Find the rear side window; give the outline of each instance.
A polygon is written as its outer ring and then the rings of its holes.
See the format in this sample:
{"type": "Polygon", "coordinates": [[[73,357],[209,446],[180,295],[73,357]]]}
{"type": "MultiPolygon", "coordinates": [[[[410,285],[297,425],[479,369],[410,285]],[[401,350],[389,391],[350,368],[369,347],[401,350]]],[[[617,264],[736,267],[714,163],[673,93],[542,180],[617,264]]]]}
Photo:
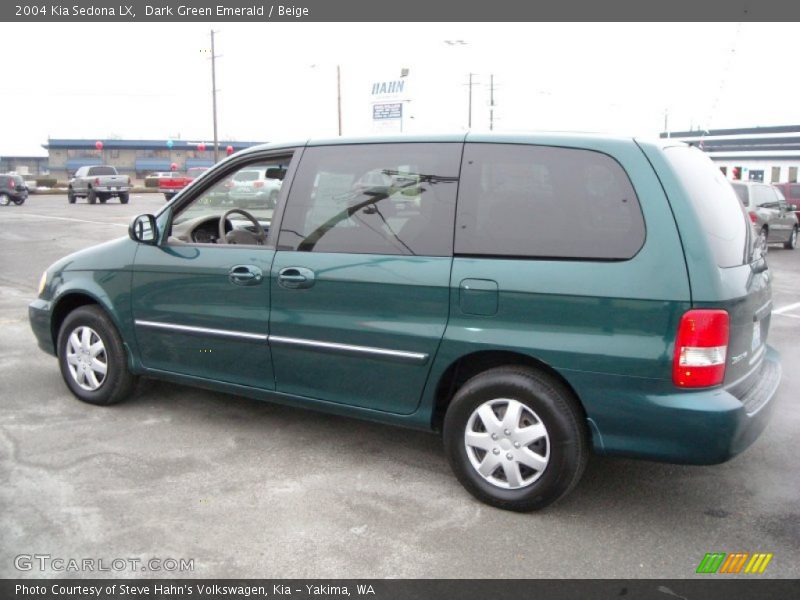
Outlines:
{"type": "Polygon", "coordinates": [[[453,227],[461,145],[448,143],[400,143],[311,147],[306,149],[293,182],[279,237],[278,249],[315,252],[447,256],[452,253],[453,227]]]}
{"type": "Polygon", "coordinates": [[[794,199],[796,199],[800,198],[800,185],[791,185],[790,188],[790,197],[794,199]]]}
{"type": "Polygon", "coordinates": [[[745,264],[750,256],[750,224],[745,210],[732,186],[707,155],[695,148],[677,147],[665,148],[665,156],[684,188],[702,226],[706,233],[718,266],[723,267],[732,267],[745,264]]]}
{"type": "Polygon", "coordinates": [[[628,176],[619,164],[608,155],[594,151],[556,147],[475,143],[466,145],[462,169],[457,218],[455,250],[457,254],[599,260],[619,260],[632,258],[642,246],[645,238],[645,226],[638,200],[628,176]]]}
{"type": "Polygon", "coordinates": [[[749,198],[748,190],[747,186],[740,184],[736,184],[732,184],[732,185],[737,195],[742,203],[744,207],[749,207],[749,198]]]}
{"type": "Polygon", "coordinates": [[[756,206],[766,206],[773,205],[778,201],[774,191],[771,187],[764,185],[758,185],[753,187],[754,197],[756,206]]]}
{"type": "Polygon", "coordinates": [[[108,166],[99,166],[95,167],[91,167],[89,170],[88,175],[93,176],[116,175],[117,174],[116,170],[112,167],[108,166]]]}
{"type": "Polygon", "coordinates": [[[233,179],[237,181],[254,181],[260,179],[260,172],[253,170],[249,170],[247,171],[242,171],[236,174],[233,179]]]}

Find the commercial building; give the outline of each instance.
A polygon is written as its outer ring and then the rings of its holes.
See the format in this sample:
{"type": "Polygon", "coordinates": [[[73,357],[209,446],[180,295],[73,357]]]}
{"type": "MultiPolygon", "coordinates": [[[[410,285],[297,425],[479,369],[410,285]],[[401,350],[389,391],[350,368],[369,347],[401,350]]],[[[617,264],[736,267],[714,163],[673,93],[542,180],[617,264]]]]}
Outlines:
{"type": "MultiPolygon", "coordinates": [[[[49,139],[47,143],[42,145],[48,152],[48,163],[50,175],[61,181],[69,179],[77,169],[83,166],[99,164],[107,164],[115,166],[120,173],[128,175],[135,179],[142,179],[152,172],[169,171],[173,163],[177,165],[177,170],[182,171],[192,167],[210,166],[214,165],[214,149],[212,143],[199,140],[133,140],[111,139],[49,139]]],[[[226,147],[231,146],[235,152],[264,142],[219,141],[219,159],[226,157],[226,147]]]]}
{"type": "Polygon", "coordinates": [[[786,126],[760,127],[702,131],[664,132],[660,134],[661,138],[669,138],[685,142],[698,147],[705,151],[730,180],[741,180],[760,181],[768,183],[789,182],[797,182],[800,165],[800,125],[786,126]]]}
{"type": "Polygon", "coordinates": [[[0,173],[14,172],[24,176],[35,176],[46,175],[48,172],[48,157],[44,156],[2,156],[0,159],[0,173]]]}

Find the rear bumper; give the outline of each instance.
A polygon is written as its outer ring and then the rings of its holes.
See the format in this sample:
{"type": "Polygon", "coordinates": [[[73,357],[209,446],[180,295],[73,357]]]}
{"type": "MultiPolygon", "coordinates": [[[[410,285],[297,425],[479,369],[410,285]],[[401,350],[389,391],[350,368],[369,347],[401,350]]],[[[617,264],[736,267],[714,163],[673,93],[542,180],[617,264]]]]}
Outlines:
{"type": "Polygon", "coordinates": [[[47,353],[55,356],[56,352],[51,332],[51,324],[52,306],[51,302],[38,298],[29,304],[28,311],[31,328],[37,340],[38,346],[47,353]]]}
{"type": "Polygon", "coordinates": [[[119,194],[120,193],[128,193],[131,189],[128,187],[101,186],[97,186],[93,188],[96,192],[103,193],[119,194]]]}
{"type": "MultiPolygon", "coordinates": [[[[596,377],[583,380],[580,375],[573,384],[585,405],[592,424],[595,450],[603,454],[642,458],[681,464],[715,464],[727,461],[748,448],[766,427],[775,404],[774,399],[781,377],[779,355],[773,348],[767,347],[757,383],[740,399],[724,388],[698,391],[670,391],[671,382],[665,383],[662,393],[652,393],[650,380],[643,381],[641,392],[631,391],[630,379],[621,387],[622,382],[607,378],[599,386],[596,377]]],[[[573,382],[573,374],[567,374],[567,379],[573,382]]]]}

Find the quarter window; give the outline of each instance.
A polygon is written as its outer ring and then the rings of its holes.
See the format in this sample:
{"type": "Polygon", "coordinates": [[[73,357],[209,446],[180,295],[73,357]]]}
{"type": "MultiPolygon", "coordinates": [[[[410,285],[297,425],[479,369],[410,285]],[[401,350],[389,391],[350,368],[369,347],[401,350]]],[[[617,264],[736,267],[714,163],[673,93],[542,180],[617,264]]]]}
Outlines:
{"type": "Polygon", "coordinates": [[[286,212],[282,221],[278,246],[280,250],[339,253],[446,256],[452,253],[453,226],[461,144],[448,143],[400,143],[329,146],[308,148],[304,153],[291,189],[286,212]]]}
{"type": "Polygon", "coordinates": [[[645,235],[644,221],[636,194],[625,172],[615,160],[600,152],[557,147],[475,143],[466,145],[462,170],[457,220],[455,249],[457,254],[604,260],[630,259],[643,245],[645,235]]]}

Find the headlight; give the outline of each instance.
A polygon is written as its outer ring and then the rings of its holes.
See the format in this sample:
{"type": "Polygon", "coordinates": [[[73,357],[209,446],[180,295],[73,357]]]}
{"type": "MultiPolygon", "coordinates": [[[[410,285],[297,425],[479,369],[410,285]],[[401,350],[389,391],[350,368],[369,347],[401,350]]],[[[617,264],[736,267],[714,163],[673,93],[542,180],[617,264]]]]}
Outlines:
{"type": "Polygon", "coordinates": [[[44,271],[41,277],[38,288],[38,295],[41,296],[45,289],[47,281],[47,271],[44,271]]]}

